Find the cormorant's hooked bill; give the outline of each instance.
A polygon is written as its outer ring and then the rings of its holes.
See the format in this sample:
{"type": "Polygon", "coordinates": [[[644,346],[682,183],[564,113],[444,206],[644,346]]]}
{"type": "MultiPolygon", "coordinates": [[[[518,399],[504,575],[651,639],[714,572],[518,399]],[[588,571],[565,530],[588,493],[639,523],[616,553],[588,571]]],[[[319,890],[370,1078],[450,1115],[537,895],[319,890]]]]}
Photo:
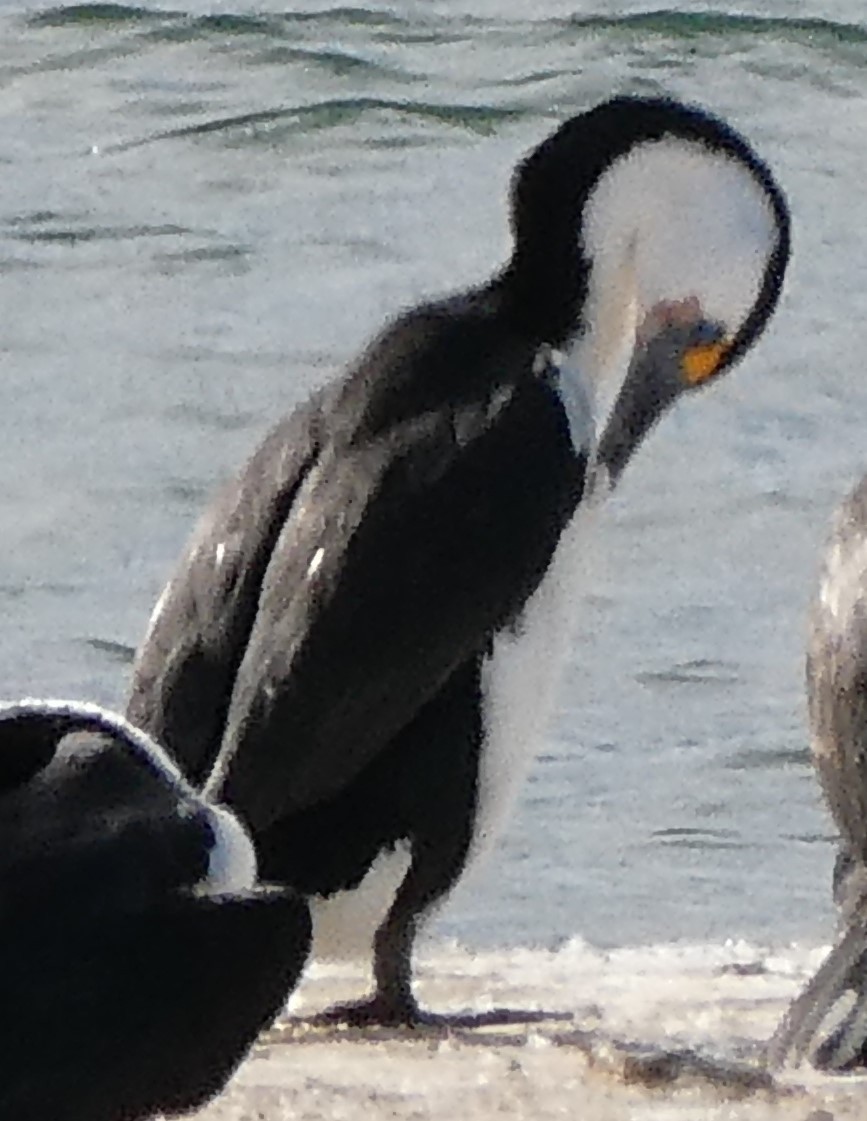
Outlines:
{"type": "Polygon", "coordinates": [[[0,704],[0,1005],[0,1116],[5,1121],[130,1121],[191,1110],[220,1091],[259,1033],[277,1014],[306,961],[310,929],[307,905],[289,891],[265,888],[256,881],[252,846],[235,818],[196,795],[159,747],[121,717],[95,706],[64,701],[31,700],[0,704]]]}
{"type": "Polygon", "coordinates": [[[348,1019],[411,1022],[420,1015],[411,992],[411,950],[420,924],[497,834],[544,728],[580,591],[581,506],[604,472],[615,483],[649,428],[681,394],[717,379],[754,344],[777,304],[789,251],[789,212],[771,173],[742,137],[708,112],[666,99],[616,98],[567,121],[517,165],[511,191],[513,247],[505,266],[480,286],[407,310],[387,325],[344,373],[279,422],[206,512],[158,603],[134,667],[128,715],[168,748],[189,775],[240,815],[254,836],[263,874],[310,898],[315,927],[348,935],[368,930],[377,991],[369,1002],[345,1011],[348,1019]],[[594,392],[609,377],[623,387],[600,445],[598,474],[594,392]],[[387,900],[379,912],[359,910],[371,899],[387,900]]]}

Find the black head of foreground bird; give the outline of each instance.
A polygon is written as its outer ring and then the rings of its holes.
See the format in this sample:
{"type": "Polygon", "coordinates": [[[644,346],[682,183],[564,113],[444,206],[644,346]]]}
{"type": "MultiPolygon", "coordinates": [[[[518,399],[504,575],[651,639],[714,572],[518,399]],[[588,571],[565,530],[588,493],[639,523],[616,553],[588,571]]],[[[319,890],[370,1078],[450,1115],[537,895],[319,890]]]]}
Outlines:
{"type": "Polygon", "coordinates": [[[652,424],[685,392],[718,380],[757,340],[777,304],[789,252],[789,211],[771,173],[742,137],[707,112],[666,99],[616,98],[566,122],[517,165],[512,191],[513,253],[503,269],[477,288],[413,308],[388,324],[344,374],[281,420],[204,515],[153,614],[134,669],[128,716],[166,744],[192,778],[239,813],[255,837],[265,874],[310,898],[314,921],[314,955],[352,952],[354,939],[373,953],[375,992],[370,1000],[334,1013],[353,1022],[415,1022],[421,1015],[411,992],[411,950],[418,926],[496,836],[541,735],[568,644],[570,619],[580,594],[581,507],[615,483],[652,424]],[[614,412],[597,448],[593,400],[597,386],[608,377],[623,381],[614,412]]]}
{"type": "Polygon", "coordinates": [[[252,843],[233,815],[196,795],[157,745],[121,718],[91,705],[50,701],[0,705],[0,1053],[0,1118],[6,1121],[125,1121],[191,1110],[220,1090],[261,1030],[277,1014],[303,966],[309,943],[309,918],[305,904],[288,893],[258,885],[252,843]]]}

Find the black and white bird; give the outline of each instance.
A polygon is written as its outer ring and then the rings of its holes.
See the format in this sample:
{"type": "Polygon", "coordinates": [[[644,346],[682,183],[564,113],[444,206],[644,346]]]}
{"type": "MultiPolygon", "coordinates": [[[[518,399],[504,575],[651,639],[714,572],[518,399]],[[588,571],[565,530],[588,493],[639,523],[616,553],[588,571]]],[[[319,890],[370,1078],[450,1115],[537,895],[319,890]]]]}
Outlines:
{"type": "Polygon", "coordinates": [[[566,122],[518,164],[512,188],[513,253],[505,267],[486,284],[407,311],[385,327],[347,372],[281,421],[207,511],[157,605],[135,666],[128,715],[166,745],[193,780],[237,810],[254,835],[265,876],[293,886],[312,901],[315,955],[332,953],[325,940],[368,931],[373,944],[375,992],[370,1000],[338,1011],[352,1021],[413,1022],[420,1014],[411,994],[411,950],[418,925],[495,837],[540,737],[568,640],[582,542],[578,514],[592,492],[610,486],[653,421],[687,388],[705,384],[733,365],[759,336],[777,303],[789,250],[789,220],[784,198],[767,167],[736,132],[706,112],[665,99],[616,98],[566,122]],[[604,378],[622,378],[630,370],[597,457],[593,394],[604,378]]]}
{"type": "Polygon", "coordinates": [[[840,909],[840,934],[828,957],[787,1013],[768,1049],[772,1066],[796,1062],[811,1053],[816,1065],[833,1071],[867,1067],[867,475],[836,510],[822,561],[818,589],[810,608],[806,676],[812,759],[827,803],[840,836],[834,876],[834,895],[840,909]],[[830,1014],[845,996],[852,1002],[847,1014],[817,1047],[815,1042],[830,1014]]]}
{"type": "Polygon", "coordinates": [[[0,1116],[5,1121],[125,1121],[192,1110],[220,1090],[264,1026],[274,1018],[301,971],[309,949],[310,929],[308,906],[293,893],[259,886],[252,842],[234,815],[197,795],[156,743],[120,717],[94,706],[58,701],[30,701],[0,705],[0,1057],[0,1116]]]}

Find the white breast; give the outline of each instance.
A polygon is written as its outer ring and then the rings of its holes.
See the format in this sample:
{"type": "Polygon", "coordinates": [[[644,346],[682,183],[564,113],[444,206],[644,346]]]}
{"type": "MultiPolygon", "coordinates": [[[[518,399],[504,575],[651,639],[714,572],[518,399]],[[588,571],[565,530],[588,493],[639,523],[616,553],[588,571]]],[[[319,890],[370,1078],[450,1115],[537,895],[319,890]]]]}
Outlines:
{"type": "MultiPolygon", "coordinates": [[[[560,371],[559,390],[569,420],[571,439],[577,454],[588,455],[588,481],[581,504],[561,536],[546,575],[525,606],[516,629],[495,634],[491,653],[481,667],[483,737],[479,765],[477,805],[467,863],[474,861],[488,849],[501,830],[540,743],[553,703],[568,649],[577,597],[585,572],[586,523],[608,491],[607,480],[595,481],[595,429],[592,391],[570,358],[543,346],[538,357],[539,365],[553,361],[560,371]]],[[[317,960],[369,959],[374,933],[386,916],[411,861],[411,847],[403,842],[390,852],[381,852],[358,888],[328,897],[312,897],[313,941],[312,957],[317,960]]]]}
{"type": "Polygon", "coordinates": [[[515,631],[503,631],[494,637],[493,648],[482,669],[483,739],[479,765],[477,807],[469,859],[476,860],[488,850],[501,831],[540,744],[553,707],[568,652],[577,599],[585,573],[587,526],[597,503],[585,500],[563,533],[547,573],[527,603],[515,631]]]}
{"type": "MultiPolygon", "coordinates": [[[[583,576],[588,512],[598,504],[585,500],[562,535],[548,572],[526,606],[517,632],[500,632],[494,639],[492,652],[482,666],[483,741],[479,765],[477,810],[467,864],[482,856],[500,833],[540,743],[554,701],[568,647],[577,594],[583,576]]],[[[411,861],[410,845],[402,842],[391,852],[381,853],[357,889],[310,899],[313,924],[312,960],[329,961],[352,960],[370,962],[373,935],[386,916],[411,861]]]]}
{"type": "Polygon", "coordinates": [[[580,362],[580,345],[562,353],[542,347],[536,361],[554,363],[558,369],[558,392],[567,415],[574,454],[587,456],[587,474],[583,499],[561,536],[545,576],[525,606],[515,629],[500,631],[494,638],[491,652],[482,666],[483,741],[479,766],[476,815],[468,861],[473,861],[485,853],[500,833],[539,746],[551,713],[566,659],[580,588],[586,576],[586,549],[588,522],[610,489],[606,478],[597,477],[595,461],[596,436],[594,386],[589,382],[580,362]]]}

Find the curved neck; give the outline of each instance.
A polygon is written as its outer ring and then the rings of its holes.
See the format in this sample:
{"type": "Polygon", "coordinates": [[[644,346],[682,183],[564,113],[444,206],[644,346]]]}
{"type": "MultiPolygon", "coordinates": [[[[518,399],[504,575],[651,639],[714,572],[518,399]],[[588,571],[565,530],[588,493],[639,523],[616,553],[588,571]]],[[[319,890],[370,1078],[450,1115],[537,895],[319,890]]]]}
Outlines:
{"type": "Polygon", "coordinates": [[[504,310],[514,328],[527,339],[538,345],[546,343],[556,348],[563,348],[581,331],[580,310],[586,298],[588,268],[576,242],[571,246],[568,239],[552,238],[516,247],[511,259],[495,283],[500,290],[504,310]],[[537,245],[545,245],[545,251],[535,250],[537,245]]]}

